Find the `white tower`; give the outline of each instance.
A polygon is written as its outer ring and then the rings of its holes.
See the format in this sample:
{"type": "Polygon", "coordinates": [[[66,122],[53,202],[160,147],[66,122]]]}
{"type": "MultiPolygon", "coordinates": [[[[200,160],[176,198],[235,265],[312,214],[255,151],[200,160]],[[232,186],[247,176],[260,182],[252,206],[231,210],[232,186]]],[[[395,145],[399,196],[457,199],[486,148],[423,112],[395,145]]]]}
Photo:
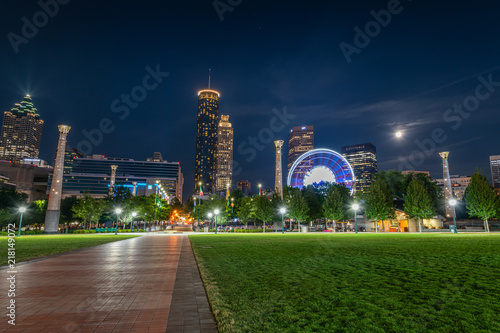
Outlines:
{"type": "Polygon", "coordinates": [[[118,167],[117,165],[111,165],[111,170],[110,185],[109,194],[113,196],[115,185],[116,171],[118,167]]]}
{"type": "Polygon", "coordinates": [[[276,148],[276,157],[275,178],[275,191],[277,191],[283,200],[283,189],[282,176],[282,148],[284,141],[282,140],[277,140],[275,141],[274,141],[276,148]]]}
{"type": "Polygon", "coordinates": [[[440,152],[439,154],[442,159],[443,168],[444,190],[445,197],[446,217],[448,218],[452,217],[453,211],[453,209],[449,203],[449,200],[453,198],[453,194],[451,184],[449,169],[449,165],[448,160],[449,152],[440,152]]]}
{"type": "Polygon", "coordinates": [[[67,135],[72,127],[65,125],[58,125],[59,133],[59,137],[53,174],[45,220],[44,225],[44,233],[57,233],[59,228],[60,210],[63,183],[64,161],[67,140],[67,135]]]}

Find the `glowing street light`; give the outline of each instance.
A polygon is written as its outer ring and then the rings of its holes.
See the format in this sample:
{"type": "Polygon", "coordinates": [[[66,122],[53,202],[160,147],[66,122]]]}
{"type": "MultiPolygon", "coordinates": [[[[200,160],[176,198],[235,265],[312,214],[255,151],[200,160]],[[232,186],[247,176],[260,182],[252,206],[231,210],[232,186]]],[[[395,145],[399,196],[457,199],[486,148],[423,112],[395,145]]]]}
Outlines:
{"type": "Polygon", "coordinates": [[[210,229],[211,223],[212,221],[211,220],[213,216],[214,215],[210,212],[206,215],[208,215],[209,221],[209,231],[210,229]]]}
{"type": "Polygon", "coordinates": [[[259,195],[260,197],[261,193],[262,184],[258,184],[259,191],[259,195]]]}
{"type": "Polygon", "coordinates": [[[221,212],[217,209],[214,210],[215,220],[215,234],[217,234],[217,215],[221,212]]]}
{"type": "Polygon", "coordinates": [[[24,207],[22,207],[20,208],[19,209],[20,214],[21,212],[20,219],[18,233],[18,237],[22,236],[21,235],[21,231],[22,223],[23,214],[26,210],[26,208],[24,207]]]}
{"type": "Polygon", "coordinates": [[[395,134],[396,138],[400,138],[404,135],[403,134],[401,131],[397,131],[395,134]]]}
{"type": "Polygon", "coordinates": [[[454,231],[455,235],[457,233],[456,216],[455,207],[457,203],[457,200],[455,199],[450,199],[449,201],[449,205],[452,206],[453,210],[453,217],[454,227],[454,231]]]}
{"type": "Polygon", "coordinates": [[[116,226],[115,231],[115,235],[117,235],[118,225],[119,216],[122,212],[123,211],[119,208],[118,207],[115,211],[116,215],[117,215],[116,226]]]}
{"type": "Polygon", "coordinates": [[[132,214],[133,219],[132,220],[131,228],[131,232],[134,232],[134,224],[135,218],[137,215],[136,211],[135,213],[134,211],[132,214]]]}
{"type": "Polygon", "coordinates": [[[286,212],[286,210],[283,206],[282,209],[281,207],[279,211],[282,215],[282,234],[284,234],[284,216],[286,212]]]}
{"type": "Polygon", "coordinates": [[[355,203],[354,205],[353,203],[352,209],[354,210],[355,214],[355,231],[356,235],[358,233],[357,220],[357,210],[360,208],[359,204],[355,203]]]}

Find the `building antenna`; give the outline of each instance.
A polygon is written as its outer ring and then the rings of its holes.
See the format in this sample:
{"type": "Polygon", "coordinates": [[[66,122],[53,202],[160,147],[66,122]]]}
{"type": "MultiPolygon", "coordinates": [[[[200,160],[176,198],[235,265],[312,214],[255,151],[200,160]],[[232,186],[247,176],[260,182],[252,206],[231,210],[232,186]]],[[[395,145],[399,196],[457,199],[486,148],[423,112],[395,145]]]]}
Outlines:
{"type": "Polygon", "coordinates": [[[210,89],[211,74],[211,69],[209,69],[209,76],[208,85],[208,89],[210,89]]]}

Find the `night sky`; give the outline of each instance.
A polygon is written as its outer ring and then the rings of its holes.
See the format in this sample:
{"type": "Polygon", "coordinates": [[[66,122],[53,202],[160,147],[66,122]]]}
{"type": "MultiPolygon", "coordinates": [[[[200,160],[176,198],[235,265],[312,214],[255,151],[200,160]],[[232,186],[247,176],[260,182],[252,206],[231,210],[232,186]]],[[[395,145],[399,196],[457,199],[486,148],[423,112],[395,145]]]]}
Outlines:
{"type": "Polygon", "coordinates": [[[86,139],[84,132],[96,129],[104,122],[107,134],[86,152],[142,160],[159,150],[167,161],[180,161],[185,178],[185,197],[193,192],[197,91],[208,86],[208,69],[212,68],[212,88],[221,92],[220,113],[229,114],[235,130],[234,158],[240,165],[232,181],[244,179],[270,187],[274,186],[274,145],[269,139],[287,140],[291,126],[315,125],[315,147],[339,150],[344,145],[371,142],[377,146],[379,169],[405,169],[428,170],[435,179],[443,177],[438,151],[449,150],[451,174],[471,175],[477,167],[490,176],[488,156],[500,154],[499,139],[500,74],[499,3],[495,1],[409,1],[311,1],[222,0],[215,3],[230,9],[219,15],[212,1],[103,1],[61,0],[57,13],[45,22],[38,1],[8,0],[0,2],[1,51],[0,104],[2,111],[9,110],[29,92],[45,123],[40,157],[52,163],[57,141],[57,124],[70,124],[69,145],[76,148],[86,139]],[[121,101],[121,94],[140,93],[148,71],[160,70],[159,85],[152,78],[148,83],[150,88],[143,100],[129,107],[121,101]],[[32,24],[34,15],[40,27],[23,41],[23,16],[32,24]],[[253,160],[249,161],[250,136],[258,138],[259,147],[253,160]],[[271,120],[285,109],[291,117],[285,126],[271,120]],[[385,27],[369,22],[383,9],[380,19],[385,27]],[[364,35],[367,23],[369,35],[355,38],[357,26],[364,35]],[[351,52],[348,63],[340,45],[351,52]],[[395,139],[394,132],[403,131],[403,139],[395,139]],[[399,158],[412,162],[403,165],[399,158]]]}

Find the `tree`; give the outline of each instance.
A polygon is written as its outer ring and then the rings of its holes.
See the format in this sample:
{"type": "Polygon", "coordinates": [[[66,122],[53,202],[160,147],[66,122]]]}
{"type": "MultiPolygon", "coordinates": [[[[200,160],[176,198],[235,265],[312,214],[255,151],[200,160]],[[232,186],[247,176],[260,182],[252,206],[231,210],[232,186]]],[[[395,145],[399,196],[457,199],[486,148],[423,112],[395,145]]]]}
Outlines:
{"type": "Polygon", "coordinates": [[[95,199],[86,193],[83,198],[78,199],[76,203],[72,208],[73,213],[74,217],[82,219],[84,223],[84,227],[86,227],[88,221],[88,229],[90,229],[92,223],[98,223],[99,220],[104,210],[104,206],[108,206],[104,200],[95,199]]]}
{"type": "Polygon", "coordinates": [[[238,218],[241,222],[245,224],[245,228],[248,228],[248,222],[251,218],[255,218],[255,209],[254,205],[255,201],[251,198],[246,197],[241,199],[240,203],[240,207],[238,213],[238,218]]]}
{"type": "Polygon", "coordinates": [[[26,207],[27,203],[28,196],[24,193],[17,192],[13,189],[0,188],[0,226],[5,226],[10,223],[15,223],[18,219],[18,208],[23,206],[26,207]]]}
{"type": "MultiPolygon", "coordinates": [[[[291,197],[289,201],[289,214],[288,214],[290,218],[296,220],[298,224],[298,229],[301,222],[305,221],[308,217],[309,208],[306,201],[303,197],[301,191],[297,189],[292,189],[290,195],[291,197]]],[[[290,229],[292,229],[291,227],[290,225],[290,229]]]]}
{"type": "Polygon", "coordinates": [[[310,219],[314,220],[322,218],[322,204],[324,200],[323,196],[322,196],[318,190],[318,186],[310,185],[302,188],[302,196],[305,200],[309,209],[308,214],[310,219]]]}
{"type": "Polygon", "coordinates": [[[265,230],[265,225],[272,220],[275,214],[275,211],[274,206],[270,199],[265,196],[261,195],[262,196],[258,196],[255,200],[255,217],[259,220],[263,221],[264,225],[263,227],[265,230]]]}
{"type": "Polygon", "coordinates": [[[348,219],[348,207],[350,199],[350,192],[348,188],[343,184],[334,184],[330,186],[326,195],[325,201],[323,204],[323,213],[324,217],[328,220],[335,221],[340,221],[348,219]]]}
{"type": "Polygon", "coordinates": [[[436,209],[431,196],[428,192],[426,188],[425,184],[422,180],[417,178],[413,178],[408,187],[407,194],[405,198],[404,207],[405,213],[412,218],[418,218],[419,232],[422,232],[422,227],[421,220],[426,218],[430,218],[436,214],[436,209]]]}
{"type": "Polygon", "coordinates": [[[382,222],[395,216],[394,196],[393,191],[383,177],[376,177],[376,179],[369,187],[365,195],[366,203],[365,211],[368,218],[376,222],[375,228],[378,232],[378,221],[382,221],[382,222]]]}
{"type": "Polygon", "coordinates": [[[482,219],[484,222],[485,233],[490,231],[489,227],[488,220],[497,215],[500,209],[499,199],[494,189],[490,185],[486,177],[477,172],[472,175],[470,184],[467,189],[465,199],[467,211],[471,217],[477,217],[482,219]]]}

